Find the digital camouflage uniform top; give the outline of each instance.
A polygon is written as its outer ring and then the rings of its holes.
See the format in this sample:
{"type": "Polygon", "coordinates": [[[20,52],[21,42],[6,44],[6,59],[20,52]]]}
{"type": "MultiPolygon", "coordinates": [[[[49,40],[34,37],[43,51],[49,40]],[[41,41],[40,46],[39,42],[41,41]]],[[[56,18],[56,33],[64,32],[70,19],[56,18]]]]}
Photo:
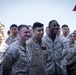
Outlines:
{"type": "Polygon", "coordinates": [[[9,75],[28,75],[30,62],[31,60],[31,53],[30,49],[26,44],[24,48],[19,41],[18,39],[17,41],[16,41],[7,48],[7,53],[6,51],[5,56],[3,60],[3,73],[7,72],[8,70],[9,75]]]}
{"type": "Polygon", "coordinates": [[[0,46],[0,75],[2,75],[2,63],[4,55],[8,46],[7,44],[3,42],[0,46]]]}
{"type": "Polygon", "coordinates": [[[45,35],[43,38],[43,40],[47,43],[49,50],[48,48],[47,55],[47,59],[46,57],[47,63],[46,67],[47,71],[47,75],[67,75],[64,73],[66,73],[63,67],[61,67],[62,55],[62,51],[64,46],[63,45],[63,44],[59,38],[60,37],[56,37],[54,43],[51,39],[51,37],[50,39],[48,35],[45,35]]]}
{"type": "Polygon", "coordinates": [[[0,65],[2,63],[3,57],[5,53],[8,46],[7,44],[3,42],[0,46],[0,65]]]}
{"type": "Polygon", "coordinates": [[[74,46],[72,46],[69,44],[69,40],[66,45],[66,49],[65,49],[62,51],[64,59],[63,58],[63,62],[65,63],[65,66],[67,62],[68,62],[76,56],[76,44],[75,42],[74,46]]]}
{"type": "Polygon", "coordinates": [[[17,39],[18,41],[18,37],[16,36],[17,37],[8,36],[10,37],[6,38],[5,42],[9,45],[16,41],[17,39]]]}
{"type": "Polygon", "coordinates": [[[46,63],[46,55],[47,47],[46,43],[42,40],[42,42],[40,44],[35,38],[35,37],[30,38],[32,39],[27,40],[26,44],[28,44],[30,46],[32,53],[31,66],[30,73],[28,74],[33,75],[46,75],[46,71],[45,67],[46,63]]]}

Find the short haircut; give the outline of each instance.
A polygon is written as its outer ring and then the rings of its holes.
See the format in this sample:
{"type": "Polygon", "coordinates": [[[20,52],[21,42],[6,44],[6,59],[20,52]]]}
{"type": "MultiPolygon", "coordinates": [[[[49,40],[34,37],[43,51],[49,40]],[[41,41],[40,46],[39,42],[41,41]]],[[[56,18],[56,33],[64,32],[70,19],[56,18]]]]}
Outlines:
{"type": "Polygon", "coordinates": [[[13,27],[19,27],[15,24],[12,24],[10,27],[10,29],[13,27]]]}
{"type": "Polygon", "coordinates": [[[55,21],[56,21],[58,25],[59,25],[57,21],[55,20],[51,20],[48,25],[49,28],[51,24],[55,21]]]}
{"type": "Polygon", "coordinates": [[[35,22],[33,25],[33,30],[38,27],[40,27],[45,26],[43,24],[39,22],[35,22]]]}
{"type": "Polygon", "coordinates": [[[25,28],[29,29],[27,25],[22,24],[18,26],[18,31],[20,31],[23,27],[27,27],[25,28]]]}
{"type": "Polygon", "coordinates": [[[76,30],[73,31],[73,32],[75,35],[76,37],[76,32],[75,34],[76,30]]]}
{"type": "Polygon", "coordinates": [[[73,33],[76,32],[76,30],[74,30],[73,33]]]}
{"type": "Polygon", "coordinates": [[[62,29],[64,27],[68,27],[69,29],[68,25],[64,24],[63,26],[62,24],[62,29]]]}

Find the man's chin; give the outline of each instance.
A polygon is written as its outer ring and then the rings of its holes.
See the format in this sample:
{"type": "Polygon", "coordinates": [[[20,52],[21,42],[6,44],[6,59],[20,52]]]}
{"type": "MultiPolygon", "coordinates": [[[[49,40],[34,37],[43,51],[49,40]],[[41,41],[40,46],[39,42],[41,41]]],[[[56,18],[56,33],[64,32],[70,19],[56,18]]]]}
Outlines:
{"type": "Polygon", "coordinates": [[[52,33],[55,35],[58,33],[56,32],[52,33]]]}
{"type": "Polygon", "coordinates": [[[40,36],[41,39],[43,36],[40,36]]]}

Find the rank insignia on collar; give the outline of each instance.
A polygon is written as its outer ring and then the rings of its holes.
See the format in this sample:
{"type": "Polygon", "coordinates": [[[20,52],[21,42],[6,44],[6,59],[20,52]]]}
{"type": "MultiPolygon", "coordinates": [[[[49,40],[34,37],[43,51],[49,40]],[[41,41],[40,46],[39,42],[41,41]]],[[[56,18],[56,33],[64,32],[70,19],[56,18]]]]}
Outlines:
{"type": "Polygon", "coordinates": [[[35,50],[38,50],[39,48],[39,46],[37,45],[35,45],[35,50]]]}

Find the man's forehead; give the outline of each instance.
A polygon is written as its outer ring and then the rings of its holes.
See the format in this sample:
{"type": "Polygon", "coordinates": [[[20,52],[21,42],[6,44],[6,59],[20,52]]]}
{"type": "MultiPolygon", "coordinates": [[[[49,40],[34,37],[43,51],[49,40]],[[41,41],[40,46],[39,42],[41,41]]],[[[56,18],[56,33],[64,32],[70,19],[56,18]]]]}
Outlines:
{"type": "Polygon", "coordinates": [[[16,29],[18,27],[12,27],[9,29],[16,29]]]}
{"type": "Polygon", "coordinates": [[[19,30],[30,30],[28,28],[24,27],[23,27],[19,30]]]}
{"type": "Polygon", "coordinates": [[[40,29],[45,27],[43,26],[42,27],[38,27],[35,29],[40,29]]]}
{"type": "Polygon", "coordinates": [[[37,30],[44,29],[44,27],[38,27],[34,30],[37,30]]]}
{"type": "Polygon", "coordinates": [[[50,25],[51,26],[55,26],[53,25],[61,26],[57,23],[59,22],[53,21],[50,25]]]}
{"type": "Polygon", "coordinates": [[[60,27],[60,25],[56,23],[54,23],[50,25],[51,27],[56,26],[60,27]]]}
{"type": "Polygon", "coordinates": [[[64,27],[61,29],[70,29],[68,27],[64,27]]]}

